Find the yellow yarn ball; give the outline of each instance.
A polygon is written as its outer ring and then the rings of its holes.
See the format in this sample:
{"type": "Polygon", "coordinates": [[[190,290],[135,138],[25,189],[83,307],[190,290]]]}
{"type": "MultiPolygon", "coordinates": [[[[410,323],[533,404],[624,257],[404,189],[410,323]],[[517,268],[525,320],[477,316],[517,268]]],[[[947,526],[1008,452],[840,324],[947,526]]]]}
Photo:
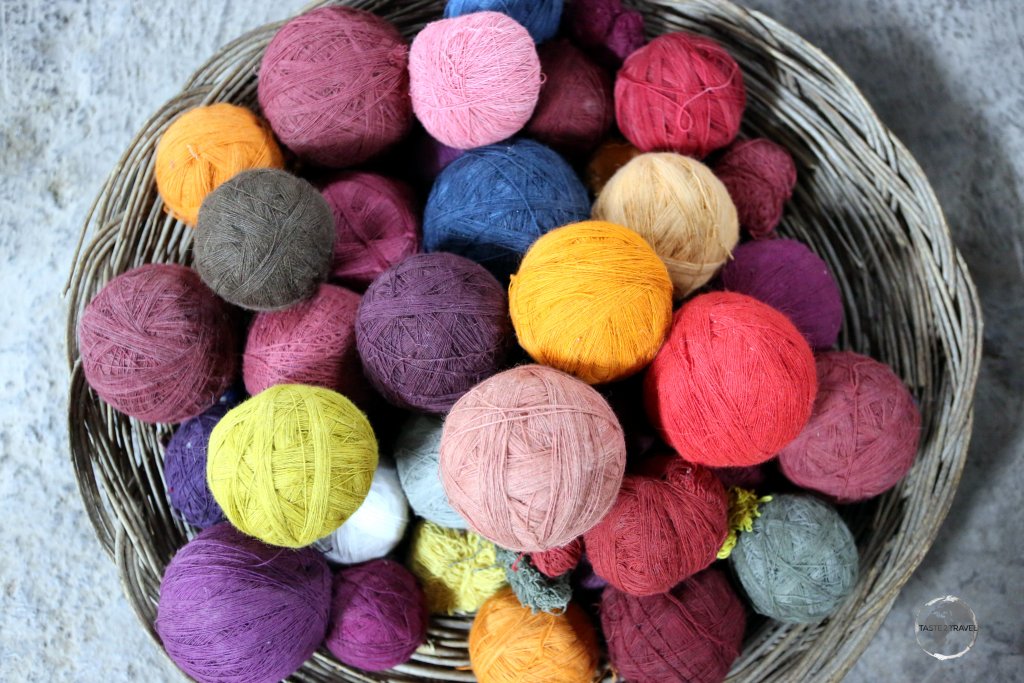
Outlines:
{"type": "Polygon", "coordinates": [[[506,583],[505,571],[497,562],[495,545],[475,533],[443,527],[424,520],[416,527],[412,539],[408,562],[409,568],[420,581],[430,613],[451,614],[458,612],[473,612],[506,583]]]}
{"type": "Polygon", "coordinates": [[[208,486],[230,522],[239,530],[274,546],[303,547],[333,532],[355,512],[367,496],[378,461],[377,442],[367,417],[346,397],[324,388],[299,385],[277,385],[265,390],[228,412],[213,429],[208,446],[207,475],[208,486]]]}
{"type": "Polygon", "coordinates": [[[535,242],[527,252],[516,275],[512,276],[509,292],[510,313],[521,346],[538,362],[572,374],[590,384],[611,382],[636,373],[651,362],[665,340],[672,318],[672,284],[665,266],[644,239],[628,228],[602,221],[584,221],[550,231],[535,242]]]}
{"type": "Polygon", "coordinates": [[[647,240],[668,268],[678,298],[684,297],[709,281],[730,256],[739,239],[739,226],[736,208],[726,188],[706,165],[691,158],[675,153],[647,153],[635,157],[618,170],[605,185],[593,207],[592,217],[628,226],[647,240]]]}

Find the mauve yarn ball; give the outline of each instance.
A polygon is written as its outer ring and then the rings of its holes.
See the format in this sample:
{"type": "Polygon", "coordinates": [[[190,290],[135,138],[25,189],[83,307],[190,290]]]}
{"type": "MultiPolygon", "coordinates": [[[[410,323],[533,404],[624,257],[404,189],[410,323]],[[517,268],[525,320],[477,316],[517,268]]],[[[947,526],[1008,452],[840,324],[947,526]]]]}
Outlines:
{"type": "Polygon", "coordinates": [[[164,474],[169,499],[173,507],[187,523],[200,528],[206,528],[225,520],[224,514],[209,488],[206,481],[207,449],[211,432],[220,419],[226,414],[230,406],[225,404],[217,404],[199,415],[184,422],[178,427],[167,446],[164,455],[164,474]]]}
{"type": "Polygon", "coordinates": [[[505,280],[516,270],[523,255],[536,239],[552,229],[589,218],[590,199],[585,188],[569,164],[550,148],[531,140],[518,139],[510,142],[470,150],[451,163],[436,180],[426,205],[423,225],[425,250],[433,252],[444,251],[459,254],[485,266],[497,277],[505,280]]]}
{"type": "Polygon", "coordinates": [[[670,592],[644,597],[633,596],[609,587],[603,593],[600,609],[602,630],[607,640],[609,657],[617,672],[631,683],[719,683],[724,680],[730,668],[741,652],[746,622],[745,608],[722,571],[710,568],[673,587],[670,592]]]}
{"type": "Polygon", "coordinates": [[[327,167],[345,167],[359,164],[400,140],[408,130],[412,120],[408,73],[408,46],[395,27],[371,12],[347,7],[323,7],[296,17],[279,30],[266,49],[259,71],[258,92],[260,106],[281,142],[302,159],[327,167]]]}
{"type": "Polygon", "coordinates": [[[188,675],[201,683],[273,683],[293,674],[316,650],[323,641],[328,624],[332,577],[325,560],[313,549],[288,550],[271,547],[241,533],[225,522],[208,528],[178,551],[166,568],[161,584],[155,629],[171,659],[188,675]]]}
{"type": "Polygon", "coordinates": [[[645,44],[644,21],[642,13],[636,10],[624,8],[621,0],[571,0],[565,10],[565,28],[574,41],[586,50],[607,67],[618,68],[627,57],[645,44]]]}
{"type": "Polygon", "coordinates": [[[509,16],[527,29],[535,42],[541,43],[551,38],[557,33],[563,10],[563,0],[448,0],[445,7],[444,16],[449,18],[477,12],[490,11],[499,12],[509,16]]]}
{"type": "Polygon", "coordinates": [[[802,432],[779,453],[779,463],[782,471],[789,480],[801,487],[821,492],[842,503],[866,500],[892,488],[906,475],[915,460],[921,431],[921,415],[912,395],[899,377],[886,365],[863,355],[848,351],[819,353],[816,363],[819,388],[811,418],[802,432]]]}
{"type": "Polygon", "coordinates": [[[368,289],[359,308],[356,325],[357,346],[368,378],[387,400],[398,407],[436,414],[444,413],[469,389],[501,368],[510,345],[511,329],[505,292],[494,277],[482,267],[454,254],[436,253],[411,256],[383,273],[368,289]]]}
{"type": "Polygon", "coordinates": [[[411,507],[417,515],[440,526],[455,529],[467,529],[466,522],[450,505],[441,480],[439,471],[440,449],[443,421],[437,417],[426,415],[413,415],[405,422],[400,430],[394,446],[394,453],[399,479],[411,507]]]}
{"type": "Polygon", "coordinates": [[[194,244],[195,266],[204,282],[220,296],[231,303],[251,310],[279,310],[312,297],[329,273],[334,240],[334,223],[330,208],[317,190],[306,181],[281,170],[264,169],[242,172],[210,193],[200,209],[194,244]]]}
{"type": "Polygon", "coordinates": [[[367,671],[382,671],[406,662],[425,640],[429,617],[423,593],[414,576],[402,565],[388,559],[380,559],[341,569],[335,576],[331,604],[331,623],[325,643],[329,651],[343,663],[367,671]]]}
{"type": "Polygon", "coordinates": [[[78,324],[78,343],[85,379],[101,399],[120,412],[145,422],[176,423],[199,414],[216,403],[234,379],[238,364],[232,318],[229,308],[205,285],[194,271],[184,266],[167,264],[148,264],[124,273],[107,283],[86,307],[78,324]]]}
{"type": "Polygon", "coordinates": [[[790,239],[775,239],[743,243],[734,250],[732,258],[721,271],[720,278],[724,289],[750,296],[784,313],[804,336],[813,349],[824,349],[833,346],[837,341],[843,319],[843,305],[840,291],[825,262],[801,242],[790,239]]]}
{"type": "Polygon", "coordinates": [[[728,190],[737,209],[741,226],[755,238],[763,238],[772,235],[781,220],[785,204],[791,198],[797,179],[797,171],[793,158],[786,149],[768,139],[759,138],[736,142],[727,149],[716,163],[713,170],[728,190]]]}
{"type": "Polygon", "coordinates": [[[349,172],[336,176],[324,186],[321,192],[331,209],[334,217],[335,233],[334,249],[330,278],[361,292],[383,271],[419,250],[419,217],[413,190],[404,183],[377,174],[362,172],[349,172]]]}

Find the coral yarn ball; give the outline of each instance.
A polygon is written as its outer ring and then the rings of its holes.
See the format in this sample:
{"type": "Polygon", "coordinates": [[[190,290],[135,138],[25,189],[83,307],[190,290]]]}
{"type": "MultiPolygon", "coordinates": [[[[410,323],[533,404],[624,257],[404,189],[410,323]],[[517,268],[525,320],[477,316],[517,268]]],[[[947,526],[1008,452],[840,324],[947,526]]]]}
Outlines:
{"type": "Polygon", "coordinates": [[[492,144],[512,136],[524,127],[532,115],[538,100],[542,80],[540,62],[533,39],[524,27],[513,19],[501,13],[485,11],[429,23],[414,39],[409,55],[410,91],[415,114],[431,136],[451,148],[466,149],[492,144]]]}
{"type": "Polygon", "coordinates": [[[697,296],[677,311],[668,340],[646,374],[644,389],[647,414],[662,436],[685,460],[713,467],[754,465],[771,458],[798,435],[810,416],[817,388],[813,354],[805,339],[785,315],[756,300],[741,294],[716,292],[697,296]]]}
{"type": "Polygon", "coordinates": [[[552,548],[548,550],[530,554],[530,560],[539,572],[550,578],[557,578],[575,569],[581,560],[583,553],[583,543],[580,537],[563,546],[552,548]]]}
{"type": "Polygon", "coordinates": [[[721,45],[712,39],[688,33],[679,32],[661,35],[629,56],[618,73],[615,88],[616,116],[620,131],[642,151],[673,151],[700,159],[732,142],[738,133],[746,102],[742,73],[738,64],[721,45]]]}
{"type": "Polygon", "coordinates": [[[396,28],[371,12],[345,7],[325,7],[308,12],[291,20],[278,31],[266,49],[259,71],[258,95],[261,108],[282,143],[302,159],[327,167],[346,167],[361,163],[399,141],[411,127],[412,115],[407,67],[408,47],[396,28]]]}
{"type": "Polygon", "coordinates": [[[607,640],[610,660],[619,674],[632,683],[664,683],[675,681],[690,683],[721,683],[741,651],[746,623],[745,608],[723,572],[711,567],[673,588],[670,592],[644,597],[633,596],[610,587],[603,592],[600,609],[602,630],[607,640]]]}
{"type": "Polygon", "coordinates": [[[210,435],[218,422],[228,411],[228,405],[218,404],[199,415],[182,423],[175,432],[164,452],[164,475],[171,504],[186,522],[200,528],[207,528],[225,520],[223,513],[209,489],[206,479],[207,452],[210,435]]]}
{"type": "Polygon", "coordinates": [[[201,203],[210,192],[242,171],[257,168],[284,168],[283,156],[269,128],[249,109],[226,103],[193,108],[176,118],[161,137],[156,150],[154,173],[158,191],[167,211],[173,216],[191,226],[195,225],[201,203]]]}
{"type": "Polygon", "coordinates": [[[585,221],[553,230],[536,241],[525,256],[517,274],[512,277],[509,292],[510,313],[520,345],[536,362],[565,371],[591,384],[611,382],[638,372],[652,361],[664,341],[672,318],[672,284],[664,264],[644,239],[631,229],[601,221],[585,221]]]}
{"type": "Polygon", "coordinates": [[[78,323],[78,342],[85,379],[101,399],[120,412],[145,422],[176,423],[197,415],[215,404],[232,383],[237,369],[235,339],[229,307],[216,297],[193,270],[180,265],[148,264],[122,274],[105,285],[86,307],[78,323]]]}
{"type": "Polygon", "coordinates": [[[563,10],[563,0],[448,0],[445,7],[444,17],[450,18],[478,12],[492,11],[506,14],[527,29],[535,42],[541,43],[553,37],[557,33],[563,10]]]}
{"type": "Polygon", "coordinates": [[[506,584],[505,570],[497,561],[497,550],[493,543],[471,532],[442,527],[425,520],[416,527],[411,540],[408,566],[421,583],[431,614],[448,614],[474,612],[492,595],[506,584]]]}
{"type": "Polygon", "coordinates": [[[755,238],[763,238],[772,235],[781,220],[785,204],[791,198],[797,179],[797,172],[794,160],[786,149],[766,139],[760,138],[735,143],[728,148],[714,166],[714,172],[726,187],[736,206],[741,226],[755,238]]]}
{"type": "Polygon", "coordinates": [[[440,473],[450,503],[474,531],[505,548],[518,551],[535,552],[563,546],[593,527],[611,509],[623,477],[626,457],[624,435],[616,417],[604,398],[594,389],[564,373],[544,366],[526,365],[508,370],[480,383],[458,401],[446,418],[442,435],[440,473]]]}
{"type": "Polygon", "coordinates": [[[847,351],[820,353],[817,357],[818,392],[810,420],[802,432],[779,453],[779,465],[788,479],[799,486],[826,494],[843,503],[866,500],[892,488],[906,475],[915,460],[921,431],[921,415],[913,397],[900,379],[888,366],[865,356],[847,351]]]}

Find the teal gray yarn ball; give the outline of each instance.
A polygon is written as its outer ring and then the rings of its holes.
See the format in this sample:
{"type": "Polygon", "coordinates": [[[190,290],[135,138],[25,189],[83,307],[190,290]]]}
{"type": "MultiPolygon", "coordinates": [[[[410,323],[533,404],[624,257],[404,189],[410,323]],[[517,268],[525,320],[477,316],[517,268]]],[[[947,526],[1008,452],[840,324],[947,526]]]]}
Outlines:
{"type": "Polygon", "coordinates": [[[522,605],[531,609],[531,613],[544,612],[554,614],[562,614],[567,609],[572,597],[572,590],[569,572],[553,579],[545,576],[533,566],[526,555],[506,549],[497,547],[497,563],[503,567],[510,586],[522,605]]]}
{"type": "Polygon", "coordinates": [[[850,592],[856,583],[858,568],[858,553],[852,534],[835,509],[815,497],[803,495],[778,495],[761,508],[761,517],[754,519],[752,532],[740,532],[738,542],[730,558],[736,574],[756,611],[771,618],[788,623],[810,623],[818,621],[832,613],[850,592]]]}
{"type": "Polygon", "coordinates": [[[394,455],[400,482],[412,509],[419,516],[441,526],[456,529],[467,529],[466,521],[451,507],[443,487],[439,474],[440,442],[443,423],[441,419],[424,415],[412,417],[404,423],[395,443],[394,455]]]}

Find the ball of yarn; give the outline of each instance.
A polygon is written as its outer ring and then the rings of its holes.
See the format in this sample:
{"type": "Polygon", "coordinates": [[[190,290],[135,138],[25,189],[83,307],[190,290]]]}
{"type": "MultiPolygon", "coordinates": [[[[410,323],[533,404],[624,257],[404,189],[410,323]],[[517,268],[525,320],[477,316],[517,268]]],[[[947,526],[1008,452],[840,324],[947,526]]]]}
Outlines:
{"type": "Polygon", "coordinates": [[[746,621],[745,609],[723,572],[710,568],[679,584],[667,593],[643,597],[633,596],[610,587],[603,592],[600,611],[602,630],[607,640],[610,660],[619,674],[632,683],[665,683],[669,681],[685,681],[689,683],[721,683],[741,651],[746,621]]]}
{"type": "Polygon", "coordinates": [[[473,622],[469,637],[470,662],[476,679],[481,683],[590,683],[596,675],[599,655],[596,633],[585,613],[576,604],[570,604],[565,614],[533,613],[529,608],[522,606],[510,588],[496,594],[483,605],[473,622]]]}
{"type": "Polygon", "coordinates": [[[412,115],[407,67],[408,47],[396,28],[371,12],[345,7],[325,7],[308,12],[289,21],[273,38],[267,48],[260,67],[258,89],[259,104],[281,142],[301,158],[323,166],[340,167],[356,165],[377,154],[403,137],[411,125],[412,115]]]}
{"type": "Polygon", "coordinates": [[[376,470],[367,496],[357,510],[339,527],[331,534],[316,542],[315,546],[331,561],[339,564],[348,565],[384,557],[393,551],[403,539],[409,520],[409,507],[399,482],[395,467],[382,461],[376,470]]]}
{"type": "Polygon", "coordinates": [[[223,521],[225,517],[208,486],[206,479],[207,451],[210,436],[215,426],[228,410],[228,405],[218,404],[199,415],[184,422],[178,427],[167,446],[164,455],[164,474],[169,499],[173,507],[187,523],[200,528],[206,528],[223,521]]]}
{"type": "Polygon", "coordinates": [[[491,11],[506,14],[526,28],[535,42],[541,43],[553,37],[558,30],[563,10],[563,0],[448,0],[445,7],[444,16],[450,18],[477,12],[491,11]]]}
{"type": "Polygon", "coordinates": [[[641,596],[666,592],[679,582],[707,567],[714,562],[728,531],[729,499],[723,486],[710,470],[673,456],[663,460],[649,473],[626,476],[612,510],[585,536],[588,556],[596,572],[621,591],[641,596]]]}
{"type": "Polygon", "coordinates": [[[145,422],[176,423],[199,414],[215,404],[234,379],[237,367],[235,340],[229,308],[208,289],[193,270],[180,265],[148,264],[122,274],[105,285],[86,307],[78,324],[78,342],[85,379],[101,398],[118,411],[145,422]]]}
{"type": "Polygon", "coordinates": [[[390,560],[380,559],[340,570],[334,579],[330,626],[325,643],[329,651],[343,663],[368,671],[382,671],[406,662],[425,640],[429,616],[423,594],[414,576],[400,564],[390,560]]]}
{"type": "Polygon", "coordinates": [[[430,187],[444,169],[463,154],[464,150],[450,147],[436,140],[424,132],[417,136],[415,143],[415,158],[417,162],[416,177],[430,187]]]}
{"type": "Polygon", "coordinates": [[[643,46],[645,42],[643,14],[636,10],[624,8],[621,0],[574,0],[566,7],[564,24],[569,35],[604,65],[616,68],[631,54],[643,46]]]}
{"type": "Polygon", "coordinates": [[[450,505],[441,480],[439,471],[440,449],[443,421],[435,417],[423,415],[409,417],[399,432],[394,447],[394,456],[401,485],[415,514],[440,526],[457,529],[466,529],[466,522],[450,505]]]}
{"type": "Polygon", "coordinates": [[[208,485],[229,521],[241,531],[275,546],[298,547],[308,545],[334,531],[358,509],[369,491],[377,463],[377,442],[367,418],[346,398],[328,389],[299,385],[275,385],[231,410],[215,427],[210,438],[207,469],[208,485]]]}
{"type": "Polygon", "coordinates": [[[591,387],[555,369],[527,364],[508,370],[478,384],[461,399],[447,416],[442,435],[440,469],[442,481],[452,507],[468,522],[470,528],[505,548],[529,553],[565,545],[595,525],[610,510],[623,477],[626,453],[622,429],[605,399],[591,387]]]}
{"type": "Polygon", "coordinates": [[[611,78],[607,71],[595,64],[581,51],[564,38],[542,46],[538,50],[544,81],[534,113],[523,132],[566,154],[575,154],[589,152],[604,138],[613,123],[614,113],[611,78]]]}
{"type": "Polygon", "coordinates": [[[539,611],[562,615],[568,606],[572,597],[572,587],[568,575],[550,579],[537,570],[525,556],[520,553],[497,547],[497,561],[503,568],[508,582],[521,605],[535,612],[539,611]]]}
{"type": "Polygon", "coordinates": [[[603,143],[594,153],[589,162],[586,171],[586,184],[595,196],[599,195],[607,182],[619,169],[642,152],[630,143],[613,138],[603,143]]]}
{"type": "Polygon", "coordinates": [[[768,460],[800,433],[810,415],[817,387],[813,355],[805,339],[785,315],[752,298],[736,293],[714,292],[691,299],[676,313],[669,339],[645,375],[644,395],[648,416],[664,438],[685,460],[714,467],[753,465],[768,460]]]}
{"type": "Polygon", "coordinates": [[[427,251],[445,251],[460,254],[482,264],[498,277],[504,279],[516,270],[523,255],[534,241],[549,230],[587,218],[590,211],[590,200],[584,187],[571,167],[554,151],[531,140],[519,139],[512,142],[470,150],[449,165],[440,175],[432,188],[424,214],[424,245],[427,251]]]}
{"type": "Polygon", "coordinates": [[[495,278],[482,267],[453,253],[415,254],[386,271],[368,288],[359,309],[356,324],[356,341],[366,374],[375,387],[388,401],[400,407],[434,413],[444,413],[470,388],[502,367],[509,346],[510,330],[505,293],[495,278]]]}
{"type": "Polygon", "coordinates": [[[270,130],[249,109],[225,103],[193,108],[176,118],[161,137],[156,150],[154,173],[158,191],[169,213],[189,225],[195,225],[201,203],[211,191],[242,171],[257,168],[283,168],[284,162],[281,152],[270,130]]]}
{"type": "Polygon", "coordinates": [[[318,649],[328,626],[331,574],[323,558],[310,548],[288,553],[265,545],[222,523],[203,531],[179,551],[169,563],[162,578],[155,628],[169,656],[187,675],[202,683],[273,683],[291,675],[318,649]]]}
{"type": "Polygon", "coordinates": [[[868,499],[892,488],[906,475],[915,460],[921,429],[921,416],[912,396],[898,376],[886,365],[857,353],[841,351],[818,354],[816,360],[818,391],[811,417],[803,431],[779,453],[779,464],[786,477],[801,487],[822,492],[843,503],[868,499]]]}
{"type": "Polygon", "coordinates": [[[843,318],[843,305],[839,289],[825,262],[805,245],[795,240],[787,239],[777,239],[744,243],[735,249],[732,260],[721,270],[721,283],[726,290],[748,295],[769,305],[787,315],[813,348],[821,349],[833,346],[837,341],[843,318]]]}
{"type": "Polygon", "coordinates": [[[786,623],[813,623],[831,614],[852,590],[856,582],[858,570],[858,553],[852,534],[837,512],[827,504],[811,496],[786,494],[774,496],[772,501],[761,507],[761,515],[753,521],[752,531],[741,533],[730,558],[735,573],[754,608],[758,613],[786,623]]]}
{"type": "Polygon", "coordinates": [[[383,271],[419,250],[419,221],[412,189],[403,183],[373,173],[353,172],[338,175],[322,189],[322,194],[334,215],[335,235],[331,277],[346,285],[362,291],[383,271]]]}
{"type": "Polygon", "coordinates": [[[740,67],[722,46],[710,38],[681,32],[661,35],[629,56],[618,73],[615,88],[616,116],[620,131],[642,151],[672,151],[700,158],[732,142],[738,133],[746,102],[746,95],[740,67]]]}
{"type": "Polygon", "coordinates": [[[568,372],[591,384],[611,382],[638,372],[652,361],[666,337],[672,318],[672,284],[665,266],[645,240],[635,232],[624,227],[601,221],[585,221],[554,230],[540,238],[528,251],[509,288],[510,315],[520,344],[537,362],[568,372]]]}
{"type": "Polygon", "coordinates": [[[677,297],[684,297],[708,282],[729,257],[739,238],[737,214],[728,192],[707,166],[693,159],[675,153],[649,153],[638,156],[627,163],[606,183],[593,207],[594,218],[627,226],[648,241],[668,269],[677,297]]]}
{"type": "Polygon", "coordinates": [[[208,195],[201,208],[194,244],[195,266],[204,282],[222,298],[241,307],[256,310],[275,310],[285,308],[312,296],[329,273],[334,237],[333,217],[326,202],[309,182],[278,170],[254,170],[240,173],[208,195]]]}
{"type": "Polygon", "coordinates": [[[424,520],[417,526],[412,536],[408,566],[421,583],[430,613],[438,614],[453,614],[457,612],[474,612],[492,595],[506,583],[505,571],[497,562],[495,545],[472,532],[445,528],[424,520]]]}
{"type": "Polygon", "coordinates": [[[797,172],[793,158],[786,149],[766,139],[760,138],[735,143],[728,148],[714,166],[714,172],[726,187],[736,206],[741,226],[757,239],[772,235],[781,219],[785,203],[790,199],[797,180],[797,172]]]}
{"type": "Polygon", "coordinates": [[[495,143],[513,135],[525,126],[536,106],[541,85],[540,61],[532,38],[523,26],[504,14],[496,12],[477,12],[430,23],[413,40],[409,56],[410,91],[415,114],[428,132],[443,144],[460,149],[467,149],[495,143]]]}
{"type": "Polygon", "coordinates": [[[530,554],[530,560],[539,571],[546,576],[553,578],[566,574],[576,568],[583,554],[583,544],[581,538],[576,538],[565,545],[530,554]]]}

